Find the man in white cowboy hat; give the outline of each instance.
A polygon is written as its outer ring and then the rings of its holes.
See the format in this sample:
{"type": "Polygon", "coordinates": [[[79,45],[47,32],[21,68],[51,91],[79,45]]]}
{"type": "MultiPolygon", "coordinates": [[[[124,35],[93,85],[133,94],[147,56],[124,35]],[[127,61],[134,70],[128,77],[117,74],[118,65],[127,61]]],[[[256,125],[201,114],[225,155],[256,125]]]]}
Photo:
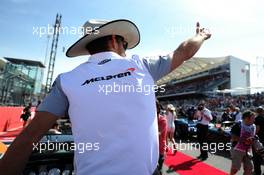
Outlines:
{"type": "Polygon", "coordinates": [[[121,19],[112,21],[88,21],[84,26],[84,36],[69,48],[66,54],[69,57],[74,57],[82,55],[90,55],[88,61],[80,65],[72,71],[61,74],[57,77],[50,93],[43,101],[38,108],[34,119],[31,123],[17,138],[10,147],[1,161],[0,168],[0,173],[4,172],[7,174],[19,174],[23,169],[32,150],[34,142],[38,142],[41,137],[56,121],[60,117],[68,113],[72,124],[72,129],[74,140],[76,144],[87,143],[91,144],[90,149],[82,153],[75,151],[75,173],[79,175],[85,175],[89,174],[96,175],[115,175],[119,174],[134,175],[152,175],[156,168],[158,160],[158,133],[154,90],[147,95],[142,91],[132,92],[123,90],[118,92],[114,91],[113,86],[119,86],[127,85],[134,87],[154,86],[154,82],[175,69],[185,61],[189,59],[197,52],[204,41],[212,35],[197,24],[195,36],[183,42],[172,54],[154,59],[145,59],[135,55],[127,58],[125,53],[126,49],[131,49],[137,46],[140,40],[139,30],[134,23],[128,20],[121,19]],[[87,30],[92,27],[93,31],[87,30]]]}

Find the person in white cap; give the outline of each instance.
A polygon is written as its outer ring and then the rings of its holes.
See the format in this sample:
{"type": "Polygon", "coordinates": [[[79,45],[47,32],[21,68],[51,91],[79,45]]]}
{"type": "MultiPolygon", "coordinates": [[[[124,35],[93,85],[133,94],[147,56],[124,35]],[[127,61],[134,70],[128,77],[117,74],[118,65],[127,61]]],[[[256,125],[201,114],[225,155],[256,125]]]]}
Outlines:
{"type": "Polygon", "coordinates": [[[42,102],[37,109],[36,115],[31,123],[16,139],[12,144],[1,161],[0,166],[0,173],[5,172],[5,174],[18,174],[22,171],[33,148],[33,143],[38,141],[56,121],[60,117],[68,113],[72,124],[72,130],[75,144],[88,143],[93,144],[83,154],[76,151],[74,156],[75,174],[80,175],[118,175],[124,174],[129,175],[152,175],[155,171],[157,165],[159,153],[158,144],[158,132],[154,91],[147,94],[143,91],[124,90],[123,86],[136,87],[149,87],[154,86],[156,81],[179,66],[185,61],[189,59],[197,52],[204,41],[212,35],[197,24],[195,36],[183,42],[172,54],[149,59],[142,58],[136,55],[127,58],[125,53],[126,49],[131,49],[137,46],[140,41],[140,34],[138,28],[133,22],[123,19],[109,21],[89,21],[84,24],[84,36],[71,46],[65,54],[69,57],[74,57],[84,55],[90,55],[88,61],[80,65],[71,71],[66,73],[61,74],[57,77],[49,94],[42,102]],[[93,31],[89,30],[93,27],[93,31]]]}

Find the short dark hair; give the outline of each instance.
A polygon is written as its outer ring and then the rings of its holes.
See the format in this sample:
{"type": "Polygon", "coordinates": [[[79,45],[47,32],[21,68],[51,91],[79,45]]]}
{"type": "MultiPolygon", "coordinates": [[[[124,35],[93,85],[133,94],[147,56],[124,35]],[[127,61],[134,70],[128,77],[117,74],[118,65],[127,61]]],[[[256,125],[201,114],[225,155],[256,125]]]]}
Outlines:
{"type": "MultiPolygon", "coordinates": [[[[112,35],[108,35],[97,39],[93,41],[92,41],[86,45],[86,48],[91,55],[96,53],[108,51],[110,50],[109,47],[108,42],[112,39],[112,35]]],[[[117,41],[118,42],[122,41],[123,37],[118,35],[115,35],[115,37],[117,41]]]]}
{"type": "Polygon", "coordinates": [[[105,36],[97,39],[91,42],[86,45],[86,48],[91,55],[97,53],[107,51],[109,51],[108,43],[112,38],[112,36],[110,35],[106,36],[105,36]]]}
{"type": "Polygon", "coordinates": [[[249,118],[255,115],[255,113],[251,111],[245,111],[242,116],[243,121],[244,119],[249,118]]]}

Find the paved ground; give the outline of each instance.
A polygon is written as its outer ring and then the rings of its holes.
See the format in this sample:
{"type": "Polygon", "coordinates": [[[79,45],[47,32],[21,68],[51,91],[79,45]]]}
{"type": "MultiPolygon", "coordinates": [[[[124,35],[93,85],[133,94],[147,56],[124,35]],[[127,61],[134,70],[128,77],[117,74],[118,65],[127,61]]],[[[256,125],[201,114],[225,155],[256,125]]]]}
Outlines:
{"type": "MultiPolygon", "coordinates": [[[[213,154],[209,154],[209,158],[205,161],[203,162],[214,167],[227,173],[228,174],[230,169],[231,163],[229,152],[225,151],[224,153],[224,151],[213,154]]],[[[184,153],[185,154],[194,158],[195,158],[200,155],[198,154],[200,153],[199,150],[198,150],[192,149],[194,150],[181,150],[180,152],[184,153]]],[[[166,166],[165,165],[162,171],[164,175],[175,175],[178,173],[172,172],[168,172],[168,167],[166,166]]],[[[243,173],[241,169],[237,174],[240,175],[244,174],[243,173]]],[[[264,171],[264,166],[262,166],[262,170],[264,171]]],[[[183,141],[181,142],[187,143],[187,141],[183,141]]],[[[194,140],[193,140],[189,142],[196,141],[194,140]]],[[[179,141],[176,142],[179,143],[179,141]]],[[[174,155],[177,156],[177,155],[178,154],[174,155]]]]}
{"type": "MultiPolygon", "coordinates": [[[[209,154],[209,158],[205,161],[203,162],[214,167],[227,173],[227,175],[230,169],[231,163],[229,152],[222,152],[224,151],[213,154],[209,154]]],[[[1,133],[1,137],[0,137],[2,141],[11,139],[21,131],[19,130],[15,130],[17,131],[13,131],[6,133],[1,133]]],[[[193,150],[187,149],[183,150],[180,151],[180,152],[193,158],[196,158],[199,154],[199,150],[191,149],[193,150]]],[[[179,174],[175,172],[170,170],[166,165],[164,165],[162,171],[163,175],[176,175],[179,174]]],[[[183,143],[195,142],[195,138],[191,140],[186,141],[188,140],[180,141],[183,143]]],[[[238,175],[242,175],[243,174],[241,170],[238,174],[238,175]]],[[[177,141],[178,144],[181,142],[177,141]]],[[[264,166],[262,168],[264,171],[264,166]]],[[[174,156],[177,156],[177,152],[176,155],[174,156]]]]}

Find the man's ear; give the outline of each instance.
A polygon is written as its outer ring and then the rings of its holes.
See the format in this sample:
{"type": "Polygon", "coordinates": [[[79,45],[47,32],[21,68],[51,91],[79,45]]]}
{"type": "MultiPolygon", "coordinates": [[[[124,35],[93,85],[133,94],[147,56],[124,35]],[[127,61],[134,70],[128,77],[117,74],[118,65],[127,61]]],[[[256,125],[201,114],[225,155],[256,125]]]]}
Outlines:
{"type": "Polygon", "coordinates": [[[112,38],[111,43],[112,47],[114,50],[118,50],[118,47],[115,35],[112,35],[112,38]]]}

